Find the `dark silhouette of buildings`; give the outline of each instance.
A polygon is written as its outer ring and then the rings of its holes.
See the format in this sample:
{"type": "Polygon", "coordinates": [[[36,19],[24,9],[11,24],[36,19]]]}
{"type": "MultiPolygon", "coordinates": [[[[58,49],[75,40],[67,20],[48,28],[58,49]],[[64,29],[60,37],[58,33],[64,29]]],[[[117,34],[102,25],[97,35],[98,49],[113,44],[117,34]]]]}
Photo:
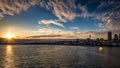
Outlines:
{"type": "Polygon", "coordinates": [[[118,41],[119,39],[118,35],[116,34],[114,34],[114,41],[118,41]]]}
{"type": "Polygon", "coordinates": [[[108,32],[108,40],[111,41],[112,39],[112,32],[108,32]]]}
{"type": "Polygon", "coordinates": [[[120,33],[119,35],[119,41],[120,39],[120,33]]]}

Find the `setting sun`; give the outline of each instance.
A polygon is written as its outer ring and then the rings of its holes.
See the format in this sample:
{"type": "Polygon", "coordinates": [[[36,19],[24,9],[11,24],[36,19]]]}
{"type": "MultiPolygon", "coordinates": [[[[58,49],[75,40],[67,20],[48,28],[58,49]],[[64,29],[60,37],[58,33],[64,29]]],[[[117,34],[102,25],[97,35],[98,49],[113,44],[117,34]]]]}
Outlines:
{"type": "Polygon", "coordinates": [[[5,37],[5,38],[10,39],[14,38],[14,36],[10,33],[8,33],[5,37]]]}

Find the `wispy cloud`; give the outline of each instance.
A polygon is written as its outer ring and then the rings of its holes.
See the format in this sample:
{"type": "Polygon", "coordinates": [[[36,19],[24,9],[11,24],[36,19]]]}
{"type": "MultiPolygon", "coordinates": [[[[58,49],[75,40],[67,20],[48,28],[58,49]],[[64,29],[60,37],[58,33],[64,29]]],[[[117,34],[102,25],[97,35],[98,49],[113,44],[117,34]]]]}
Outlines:
{"type": "MultiPolygon", "coordinates": [[[[104,30],[100,31],[102,30],[94,31],[89,31],[79,32],[81,31],[77,32],[65,30],[54,28],[41,28],[40,30],[39,28],[38,35],[31,36],[25,37],[28,38],[33,38],[46,39],[74,39],[78,38],[83,39],[89,38],[89,35],[93,36],[92,37],[92,39],[101,38],[107,39],[107,35],[106,37],[107,31],[106,30],[102,31],[104,30]]],[[[115,31],[113,32],[117,32],[119,31],[115,31]]]]}
{"type": "MultiPolygon", "coordinates": [[[[60,20],[63,22],[71,21],[72,20],[77,17],[81,17],[86,18],[92,17],[92,18],[101,20],[102,22],[106,22],[105,28],[106,27],[109,31],[112,27],[113,30],[113,28],[117,29],[116,28],[115,26],[119,27],[120,26],[119,22],[120,24],[120,21],[118,19],[120,19],[120,12],[119,14],[120,10],[120,2],[116,1],[106,1],[108,2],[104,1],[98,1],[100,3],[96,9],[97,10],[95,10],[90,13],[88,13],[90,12],[87,10],[91,8],[87,7],[87,4],[83,5],[82,6],[80,2],[78,5],[75,5],[75,1],[71,0],[67,1],[62,0],[58,1],[60,0],[52,1],[54,0],[48,0],[47,4],[45,1],[41,3],[41,7],[42,6],[49,10],[52,9],[53,12],[58,18],[60,20]],[[81,12],[82,13],[78,13],[75,11],[79,9],[81,12]],[[111,21],[109,24],[108,21],[111,20],[111,21]],[[117,18],[118,21],[116,21],[117,18]],[[118,23],[115,23],[116,22],[118,23]],[[115,25],[116,24],[118,25],[115,25]]],[[[97,27],[102,27],[103,29],[103,24],[99,24],[100,25],[97,27]]],[[[96,3],[96,1],[94,2],[92,3],[96,3]]]]}
{"type": "MultiPolygon", "coordinates": [[[[76,0],[26,0],[28,1],[24,0],[13,0],[15,1],[9,0],[0,0],[0,19],[1,19],[6,16],[4,15],[9,15],[14,16],[15,14],[19,14],[20,12],[25,11],[28,9],[30,9],[28,8],[32,6],[39,5],[41,7],[45,8],[53,12],[53,14],[57,17],[59,21],[53,20],[43,20],[39,21],[39,24],[48,24],[46,25],[53,24],[58,26],[65,27],[60,23],[58,22],[65,22],[72,21],[74,18],[79,17],[86,18],[91,17],[95,19],[101,20],[102,22],[106,22],[105,26],[107,29],[108,30],[118,30],[118,29],[120,30],[120,2],[116,0],[115,2],[115,0],[105,1],[104,0],[100,1],[96,1],[94,2],[92,1],[93,3],[98,2],[100,3],[96,9],[92,11],[91,10],[91,14],[90,11],[89,13],[90,9],[87,4],[83,5],[80,3],[79,2],[76,6],[76,0]],[[77,10],[82,12],[75,12],[78,11],[77,10]]],[[[98,27],[103,27],[103,24],[99,23],[98,27]]]]}
{"type": "Polygon", "coordinates": [[[41,20],[37,23],[42,24],[43,24],[47,25],[52,24],[62,27],[63,27],[65,26],[60,23],[59,24],[57,20],[41,20]]]}
{"type": "Polygon", "coordinates": [[[39,32],[42,34],[52,34],[65,35],[71,35],[75,34],[71,31],[64,30],[55,28],[42,28],[38,30],[40,31],[39,32]]]}
{"type": "Polygon", "coordinates": [[[2,13],[0,13],[0,20],[4,17],[2,13]]]}
{"type": "Polygon", "coordinates": [[[71,30],[76,31],[80,31],[80,29],[81,28],[77,27],[73,26],[75,27],[70,27],[71,30]]]}
{"type": "Polygon", "coordinates": [[[39,34],[40,35],[30,36],[26,38],[38,38],[47,39],[45,38],[50,39],[60,39],[73,38],[74,37],[74,33],[76,33],[71,31],[65,30],[54,28],[41,28],[41,30],[40,28],[38,32],[39,34]]]}
{"type": "MultiPolygon", "coordinates": [[[[103,1],[101,2],[100,3],[100,4],[94,12],[93,14],[94,18],[98,19],[104,22],[105,22],[105,26],[107,30],[118,30],[120,26],[120,2],[116,1],[109,1],[107,2],[103,1]],[[105,9],[104,10],[104,11],[101,10],[105,9]]],[[[99,25],[100,25],[100,24],[99,23],[99,25]]],[[[102,24],[101,23],[101,25],[102,25],[102,24]]]]}
{"type": "Polygon", "coordinates": [[[73,20],[76,16],[77,15],[75,11],[74,11],[76,7],[74,3],[76,1],[72,0],[66,0],[68,1],[60,0],[48,0],[48,2],[43,1],[43,2],[40,3],[41,6],[46,8],[47,9],[52,9],[53,12],[58,18],[60,20],[63,22],[67,22],[69,20],[73,20]]]}
{"type": "Polygon", "coordinates": [[[103,23],[98,23],[98,27],[102,29],[105,29],[105,24],[103,23]]]}
{"type": "Polygon", "coordinates": [[[13,1],[9,0],[0,0],[0,10],[3,12],[0,12],[0,16],[1,18],[5,16],[3,15],[9,15],[14,16],[15,14],[19,14],[20,12],[25,11],[31,6],[33,6],[37,4],[38,0],[33,0],[35,1],[31,0],[28,1],[24,0],[17,0],[13,1]]]}
{"type": "Polygon", "coordinates": [[[79,15],[78,13],[78,17],[81,17],[86,18],[92,16],[90,15],[93,15],[88,12],[88,8],[84,5],[79,4],[78,7],[78,9],[82,11],[79,15]]]}

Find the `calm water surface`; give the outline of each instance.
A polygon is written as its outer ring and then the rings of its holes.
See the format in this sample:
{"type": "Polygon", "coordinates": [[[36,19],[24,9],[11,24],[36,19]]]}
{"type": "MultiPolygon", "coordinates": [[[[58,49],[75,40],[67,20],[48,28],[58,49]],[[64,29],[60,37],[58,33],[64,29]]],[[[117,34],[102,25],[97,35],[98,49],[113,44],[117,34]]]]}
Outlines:
{"type": "Polygon", "coordinates": [[[0,68],[120,68],[120,48],[118,47],[97,47],[79,46],[73,46],[55,45],[0,45],[0,68]]]}

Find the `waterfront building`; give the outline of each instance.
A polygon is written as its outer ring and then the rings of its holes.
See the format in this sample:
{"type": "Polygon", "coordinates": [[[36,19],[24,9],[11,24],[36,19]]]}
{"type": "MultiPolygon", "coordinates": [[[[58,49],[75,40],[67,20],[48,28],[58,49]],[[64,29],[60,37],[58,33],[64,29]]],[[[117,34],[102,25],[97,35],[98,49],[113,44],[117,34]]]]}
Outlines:
{"type": "Polygon", "coordinates": [[[120,39],[120,33],[119,35],[119,41],[120,39]]]}
{"type": "Polygon", "coordinates": [[[108,39],[109,41],[112,40],[112,32],[108,32],[108,39]]]}
{"type": "Polygon", "coordinates": [[[118,41],[119,39],[118,35],[116,34],[114,34],[114,41],[118,41]]]}

